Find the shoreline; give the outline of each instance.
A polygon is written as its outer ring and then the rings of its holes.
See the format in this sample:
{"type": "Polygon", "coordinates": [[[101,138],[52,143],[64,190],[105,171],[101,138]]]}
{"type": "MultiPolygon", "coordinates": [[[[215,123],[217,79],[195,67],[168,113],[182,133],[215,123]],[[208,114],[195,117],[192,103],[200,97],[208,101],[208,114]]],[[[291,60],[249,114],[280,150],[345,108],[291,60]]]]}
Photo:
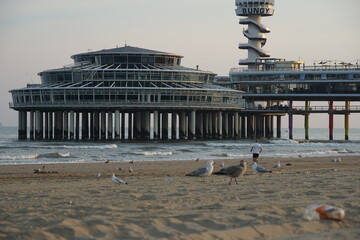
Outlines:
{"type": "MultiPolygon", "coordinates": [[[[342,162],[338,163],[329,162],[332,157],[300,158],[292,158],[280,159],[282,166],[279,170],[271,168],[279,159],[259,159],[259,164],[274,171],[260,177],[248,166],[247,172],[238,179],[239,184],[229,185],[229,177],[211,175],[206,180],[183,176],[197,168],[205,165],[205,161],[163,161],[124,163],[117,162],[101,163],[79,163],[45,164],[45,171],[58,173],[34,174],[34,169],[41,168],[43,164],[17,165],[1,165],[0,170],[0,203],[4,212],[0,215],[0,238],[9,239],[92,239],[96,238],[109,239],[242,239],[246,240],[265,239],[287,240],[294,239],[357,239],[360,235],[360,187],[360,156],[341,156],[342,162]],[[345,211],[345,221],[306,221],[302,216],[306,206],[317,203],[342,207],[345,211]],[[111,172],[127,181],[129,185],[115,185],[110,178],[111,172]],[[103,175],[100,179],[94,176],[99,172],[103,175]],[[127,172],[130,165],[135,172],[127,172]],[[118,171],[120,166],[126,171],[118,171]],[[291,166],[284,165],[291,162],[291,166]]],[[[225,162],[225,167],[238,163],[239,159],[225,160],[214,159],[214,171],[220,170],[220,162],[225,162]]],[[[247,157],[248,165],[253,161],[247,157]]]]}

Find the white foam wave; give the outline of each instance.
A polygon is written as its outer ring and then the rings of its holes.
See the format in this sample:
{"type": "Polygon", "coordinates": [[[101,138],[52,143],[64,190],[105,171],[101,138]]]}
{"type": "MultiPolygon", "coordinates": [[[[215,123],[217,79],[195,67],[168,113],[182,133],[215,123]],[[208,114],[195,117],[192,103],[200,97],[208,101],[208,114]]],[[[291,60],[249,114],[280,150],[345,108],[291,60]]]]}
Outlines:
{"type": "Polygon", "coordinates": [[[138,155],[151,156],[169,156],[173,155],[173,152],[150,152],[146,151],[144,152],[135,152],[134,154],[138,155]]]}
{"type": "Polygon", "coordinates": [[[4,155],[0,156],[0,160],[21,160],[30,159],[34,159],[38,158],[38,154],[30,154],[28,155],[22,155],[16,156],[4,155]]]}
{"type": "Polygon", "coordinates": [[[66,149],[114,149],[119,147],[115,144],[108,144],[106,145],[63,145],[62,147],[66,149]]]}

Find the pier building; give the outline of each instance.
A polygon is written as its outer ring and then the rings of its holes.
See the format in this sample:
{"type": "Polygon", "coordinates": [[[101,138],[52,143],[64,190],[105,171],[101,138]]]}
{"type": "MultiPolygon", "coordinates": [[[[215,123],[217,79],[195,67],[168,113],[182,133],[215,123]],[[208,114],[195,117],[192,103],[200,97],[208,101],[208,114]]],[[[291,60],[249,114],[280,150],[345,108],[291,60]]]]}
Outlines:
{"type": "Polygon", "coordinates": [[[305,139],[309,139],[310,113],[324,113],[329,115],[329,139],[333,140],[334,114],[344,114],[345,130],[345,139],[349,140],[349,117],[351,113],[360,112],[360,106],[351,106],[351,102],[360,102],[360,75],[359,60],[351,63],[347,62],[324,60],[316,62],[309,66],[301,61],[290,61],[280,58],[271,58],[269,52],[265,52],[262,48],[266,42],[266,38],[264,34],[270,32],[269,28],[262,24],[262,17],[272,16],[274,12],[275,0],[235,0],[236,14],[241,17],[239,24],[249,25],[243,31],[244,36],[248,39],[248,44],[239,44],[239,49],[247,50],[248,58],[239,61],[240,67],[230,69],[229,77],[215,78],[216,84],[245,92],[244,97],[247,102],[246,110],[242,111],[246,119],[247,128],[246,137],[272,137],[271,131],[275,116],[277,120],[277,137],[281,137],[281,116],[288,115],[289,138],[293,139],[293,116],[298,114],[304,116],[305,139]],[[329,102],[326,108],[314,105],[321,101],[329,102]],[[294,107],[294,101],[301,101],[305,107],[294,107]],[[340,102],[343,107],[334,107],[334,102],[340,102]]]}
{"type": "Polygon", "coordinates": [[[239,113],[245,106],[245,102],[242,98],[242,92],[212,84],[215,73],[181,66],[182,56],[175,54],[128,46],[76,54],[71,57],[75,63],[56,69],[46,70],[38,74],[41,78],[41,84],[29,84],[23,88],[11,90],[13,102],[9,106],[18,112],[19,122],[19,139],[42,140],[142,140],[157,139],[205,139],[238,138],[240,134],[239,124],[240,120],[239,113]]]}

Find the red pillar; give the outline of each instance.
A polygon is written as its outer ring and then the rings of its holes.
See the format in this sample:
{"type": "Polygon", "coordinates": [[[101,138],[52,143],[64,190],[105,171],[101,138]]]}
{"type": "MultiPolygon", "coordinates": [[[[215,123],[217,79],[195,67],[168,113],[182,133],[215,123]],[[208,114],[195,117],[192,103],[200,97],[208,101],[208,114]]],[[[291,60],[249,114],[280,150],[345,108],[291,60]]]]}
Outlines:
{"type": "Polygon", "coordinates": [[[333,140],[333,132],[334,122],[333,107],[333,101],[329,101],[329,140],[333,140]]]}
{"type": "MultiPolygon", "coordinates": [[[[289,113],[289,127],[288,125],[289,129],[289,139],[293,139],[293,114],[289,113]]],[[[288,105],[291,112],[293,105],[293,101],[289,101],[289,104],[288,105]]]]}

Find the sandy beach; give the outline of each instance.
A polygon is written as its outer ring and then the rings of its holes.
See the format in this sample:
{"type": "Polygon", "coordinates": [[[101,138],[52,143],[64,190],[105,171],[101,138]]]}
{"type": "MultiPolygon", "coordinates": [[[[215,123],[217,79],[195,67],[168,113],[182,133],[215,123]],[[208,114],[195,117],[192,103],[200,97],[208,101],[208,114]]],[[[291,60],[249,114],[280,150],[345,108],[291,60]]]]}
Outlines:
{"type": "MultiPolygon", "coordinates": [[[[0,166],[0,239],[242,239],[246,240],[265,239],[291,240],[296,239],[360,239],[360,156],[342,157],[342,163],[330,163],[331,157],[280,159],[283,166],[279,169],[271,169],[278,159],[260,159],[260,164],[274,171],[260,177],[249,167],[245,175],[238,178],[239,184],[228,185],[229,177],[212,175],[205,180],[192,177],[185,177],[185,174],[205,165],[205,161],[174,161],[121,163],[67,164],[53,164],[45,165],[46,174],[34,174],[34,170],[43,166],[35,165],[0,166]],[[344,221],[321,220],[308,221],[303,218],[305,206],[316,203],[333,205],[344,209],[346,213],[344,221]],[[111,181],[111,172],[127,181],[129,185],[117,185],[111,181]],[[134,173],[127,172],[130,165],[134,173]],[[99,178],[95,177],[98,172],[103,175],[99,178]],[[120,167],[126,171],[118,171],[120,167]],[[291,162],[291,166],[284,165],[291,162]]],[[[220,169],[220,163],[224,162],[226,166],[237,164],[238,159],[222,161],[215,159],[215,171],[220,169]]],[[[246,159],[250,166],[251,159],[246,159]]]]}

